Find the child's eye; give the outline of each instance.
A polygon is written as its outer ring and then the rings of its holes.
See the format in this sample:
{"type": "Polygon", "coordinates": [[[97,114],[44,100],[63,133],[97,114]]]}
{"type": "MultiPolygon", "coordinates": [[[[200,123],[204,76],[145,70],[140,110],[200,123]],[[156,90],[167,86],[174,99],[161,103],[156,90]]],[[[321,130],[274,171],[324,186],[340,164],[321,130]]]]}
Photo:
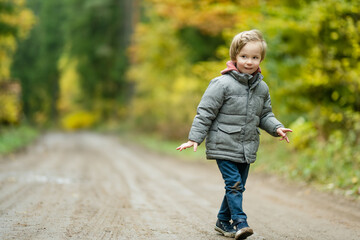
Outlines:
{"type": "Polygon", "coordinates": [[[244,55],[241,56],[242,58],[246,58],[246,56],[244,55]]]}

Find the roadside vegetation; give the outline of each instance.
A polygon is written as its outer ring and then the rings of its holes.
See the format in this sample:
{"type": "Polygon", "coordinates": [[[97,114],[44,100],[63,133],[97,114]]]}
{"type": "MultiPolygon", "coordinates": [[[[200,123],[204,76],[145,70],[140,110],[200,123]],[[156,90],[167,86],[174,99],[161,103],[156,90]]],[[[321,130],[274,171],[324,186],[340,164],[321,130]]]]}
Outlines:
{"type": "Polygon", "coordinates": [[[26,125],[21,125],[21,126],[4,128],[0,130],[0,156],[15,152],[25,147],[31,143],[39,136],[40,132],[36,129],[30,126],[26,125]]]}

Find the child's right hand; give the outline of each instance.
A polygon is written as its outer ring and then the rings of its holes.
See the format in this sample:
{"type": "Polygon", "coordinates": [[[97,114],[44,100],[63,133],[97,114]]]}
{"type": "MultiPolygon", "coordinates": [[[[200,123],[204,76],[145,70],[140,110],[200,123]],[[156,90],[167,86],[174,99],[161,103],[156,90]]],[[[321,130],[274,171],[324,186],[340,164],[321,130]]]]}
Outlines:
{"type": "Polygon", "coordinates": [[[178,147],[177,146],[176,150],[180,150],[181,151],[187,148],[189,148],[193,146],[194,148],[194,152],[196,152],[197,151],[198,143],[197,143],[193,141],[189,140],[188,142],[184,143],[178,147]]]}

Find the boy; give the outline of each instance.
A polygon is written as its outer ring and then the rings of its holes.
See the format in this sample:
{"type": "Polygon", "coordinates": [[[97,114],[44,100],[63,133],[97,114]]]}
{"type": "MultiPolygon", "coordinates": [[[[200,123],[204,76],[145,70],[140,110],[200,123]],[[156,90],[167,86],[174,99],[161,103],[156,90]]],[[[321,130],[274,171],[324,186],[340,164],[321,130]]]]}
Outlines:
{"type": "Polygon", "coordinates": [[[249,226],[247,222],[247,216],[242,208],[243,194],[250,164],[255,162],[259,143],[259,127],[275,137],[280,137],[288,142],[287,133],[293,130],[285,128],[275,117],[272,111],[269,89],[263,78],[259,66],[265,55],[267,45],[260,31],[256,30],[242,32],[235,36],[230,47],[230,53],[231,61],[227,62],[227,68],[220,73],[223,74],[211,81],[200,102],[189,135],[189,141],[176,148],[181,151],[192,146],[196,152],[198,146],[206,137],[206,153],[207,159],[215,159],[225,183],[225,195],[218,214],[218,219],[214,229],[228,237],[235,237],[235,239],[244,239],[253,234],[253,230],[249,226]]]}

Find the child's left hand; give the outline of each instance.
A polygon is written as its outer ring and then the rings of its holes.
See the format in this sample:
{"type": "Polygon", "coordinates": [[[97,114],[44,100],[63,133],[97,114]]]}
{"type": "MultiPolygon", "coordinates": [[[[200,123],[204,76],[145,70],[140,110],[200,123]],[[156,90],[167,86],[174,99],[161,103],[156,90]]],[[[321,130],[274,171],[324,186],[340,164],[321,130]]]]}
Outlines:
{"type": "Polygon", "coordinates": [[[188,142],[184,143],[180,146],[175,149],[181,151],[187,148],[189,148],[193,146],[194,148],[194,152],[196,152],[197,151],[198,143],[197,143],[193,141],[189,140],[188,142]]]}
{"type": "Polygon", "coordinates": [[[281,135],[281,137],[280,141],[285,139],[287,142],[288,143],[290,142],[288,136],[287,138],[287,134],[285,133],[290,132],[292,132],[292,130],[287,128],[279,128],[277,129],[277,133],[280,137],[281,135]]]}

